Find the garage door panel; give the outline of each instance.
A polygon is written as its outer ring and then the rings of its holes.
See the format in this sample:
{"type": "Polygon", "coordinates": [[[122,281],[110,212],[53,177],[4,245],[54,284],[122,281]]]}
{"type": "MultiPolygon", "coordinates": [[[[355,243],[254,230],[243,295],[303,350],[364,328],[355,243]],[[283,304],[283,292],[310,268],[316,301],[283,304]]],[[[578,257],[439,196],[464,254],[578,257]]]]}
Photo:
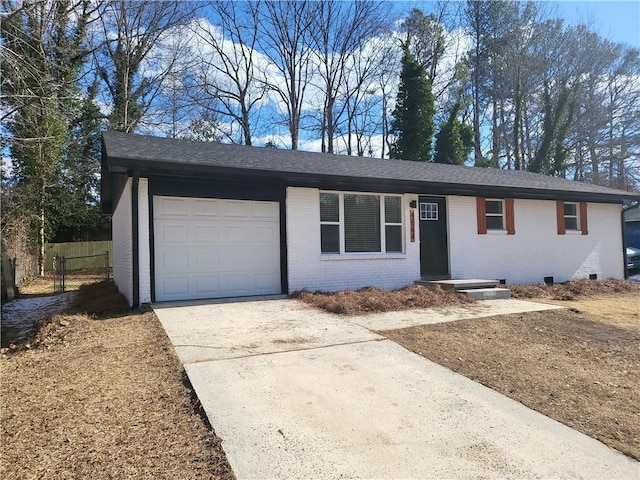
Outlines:
{"type": "Polygon", "coordinates": [[[158,200],[158,207],[162,212],[163,216],[178,216],[183,217],[188,214],[188,204],[184,198],[162,197],[156,197],[158,200]]]}
{"type": "Polygon", "coordinates": [[[220,252],[213,250],[206,249],[206,250],[192,252],[193,262],[191,262],[191,271],[198,272],[208,272],[220,270],[220,252]]]}
{"type": "Polygon", "coordinates": [[[255,270],[272,270],[279,265],[279,257],[272,255],[272,249],[266,246],[260,247],[254,247],[251,251],[248,256],[250,260],[249,261],[253,266],[255,270]]]}
{"type": "Polygon", "coordinates": [[[251,265],[250,258],[250,252],[246,247],[241,245],[231,246],[225,246],[220,246],[220,269],[225,272],[232,273],[239,270],[243,271],[246,270],[250,270],[251,265]]]}
{"type": "Polygon", "coordinates": [[[223,200],[222,207],[222,216],[227,219],[236,218],[245,218],[251,215],[251,207],[250,202],[238,200],[223,200]]]}
{"type": "Polygon", "coordinates": [[[216,199],[194,199],[194,201],[190,203],[190,214],[196,217],[203,218],[201,217],[213,218],[217,218],[219,215],[219,207],[220,201],[216,199]]]}
{"type": "Polygon", "coordinates": [[[188,227],[185,223],[168,221],[163,221],[156,227],[157,231],[160,235],[161,243],[164,244],[179,243],[183,244],[188,241],[189,235],[188,227]]]}
{"type": "Polygon", "coordinates": [[[192,231],[193,233],[191,237],[194,242],[201,243],[214,244],[219,241],[220,230],[219,226],[215,225],[200,223],[193,226],[192,231]]]}
{"type": "Polygon", "coordinates": [[[252,217],[257,220],[270,221],[274,218],[277,218],[279,215],[279,209],[277,204],[262,203],[254,202],[252,205],[252,217]]]}
{"type": "Polygon", "coordinates": [[[226,223],[222,229],[220,241],[231,244],[247,244],[251,242],[250,233],[251,235],[250,225],[245,224],[231,223],[226,223]]]}
{"type": "Polygon", "coordinates": [[[159,272],[174,273],[189,272],[189,253],[182,248],[167,248],[156,256],[156,265],[159,272]]]}
{"type": "Polygon", "coordinates": [[[226,289],[228,294],[233,295],[246,295],[250,290],[251,292],[250,278],[249,274],[228,274],[225,276],[226,284],[226,289]]]}
{"type": "Polygon", "coordinates": [[[279,277],[270,273],[258,273],[251,277],[252,284],[251,289],[262,292],[268,292],[271,287],[275,282],[279,282],[279,277]]]}
{"type": "Polygon", "coordinates": [[[204,276],[198,276],[192,279],[194,286],[193,290],[195,294],[200,298],[205,298],[211,295],[216,295],[216,293],[220,291],[220,277],[217,275],[208,275],[204,276]]]}
{"type": "Polygon", "coordinates": [[[279,238],[280,234],[278,226],[265,224],[263,225],[254,225],[252,229],[251,236],[258,242],[265,242],[271,245],[279,244],[279,238]]]}
{"type": "Polygon", "coordinates": [[[158,290],[157,295],[167,300],[171,300],[180,299],[189,294],[189,280],[187,276],[178,276],[174,277],[165,277],[155,284],[158,290]]]}
{"type": "Polygon", "coordinates": [[[278,202],[265,202],[238,200],[186,198],[154,197],[154,241],[156,301],[204,298],[212,298],[281,293],[279,206],[278,202]]]}

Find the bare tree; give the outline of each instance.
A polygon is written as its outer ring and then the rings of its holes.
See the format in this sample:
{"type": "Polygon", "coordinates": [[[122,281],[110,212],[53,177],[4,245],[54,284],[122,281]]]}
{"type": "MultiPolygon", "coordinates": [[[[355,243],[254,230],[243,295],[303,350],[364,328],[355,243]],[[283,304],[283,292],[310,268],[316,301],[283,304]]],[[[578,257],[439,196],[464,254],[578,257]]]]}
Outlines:
{"type": "Polygon", "coordinates": [[[339,95],[344,86],[345,80],[348,74],[347,70],[348,62],[365,44],[368,39],[381,33],[384,27],[385,12],[388,10],[383,3],[378,1],[338,2],[330,0],[322,0],[317,3],[317,11],[311,30],[311,35],[320,83],[319,87],[323,96],[323,101],[320,132],[323,152],[334,153],[334,138],[340,117],[346,105],[337,106],[339,95]],[[341,109],[336,113],[336,108],[341,109]]]}
{"type": "Polygon", "coordinates": [[[298,149],[301,123],[306,91],[311,79],[313,66],[310,60],[312,55],[310,29],[316,14],[316,4],[311,2],[281,1],[268,0],[264,2],[253,2],[249,4],[260,22],[260,31],[259,42],[262,51],[281,78],[280,82],[270,82],[270,88],[283,105],[285,110],[285,122],[289,131],[292,150],[298,149]]]}
{"type": "Polygon", "coordinates": [[[201,44],[198,49],[196,66],[192,74],[194,78],[194,94],[192,98],[200,110],[206,110],[213,114],[222,118],[228,118],[239,125],[242,133],[242,144],[251,145],[254,122],[253,118],[256,107],[264,101],[268,88],[265,73],[258,68],[258,53],[256,49],[259,33],[258,9],[248,8],[248,4],[230,1],[214,1],[209,3],[209,7],[219,22],[213,27],[207,23],[200,22],[194,25],[193,30],[199,38],[201,44]]]}
{"type": "Polygon", "coordinates": [[[159,1],[147,0],[112,0],[106,3],[100,15],[102,29],[95,55],[95,66],[109,94],[112,107],[109,117],[109,127],[114,130],[129,132],[134,131],[143,117],[147,114],[159,93],[162,83],[172,70],[173,65],[179,56],[167,57],[159,47],[162,37],[176,27],[183,25],[191,19],[195,11],[196,5],[176,0],[159,1]]]}

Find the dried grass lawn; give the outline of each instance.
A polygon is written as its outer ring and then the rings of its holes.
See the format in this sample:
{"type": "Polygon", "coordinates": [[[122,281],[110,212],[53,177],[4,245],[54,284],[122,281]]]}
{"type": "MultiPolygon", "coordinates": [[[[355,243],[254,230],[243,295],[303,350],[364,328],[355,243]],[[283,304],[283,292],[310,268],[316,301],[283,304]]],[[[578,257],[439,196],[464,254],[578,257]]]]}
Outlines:
{"type": "MultiPolygon", "coordinates": [[[[19,287],[19,292],[21,296],[32,296],[49,295],[54,293],[54,274],[48,273],[43,277],[38,276],[31,279],[27,282],[19,287]]],[[[76,291],[83,285],[105,281],[105,272],[96,272],[88,271],[86,272],[72,272],[67,274],[65,282],[65,291],[76,291]]]]}
{"type": "MultiPolygon", "coordinates": [[[[514,399],[533,409],[599,440],[640,461],[640,312],[640,285],[636,282],[593,282],[589,284],[546,287],[535,287],[544,300],[570,307],[568,309],[528,313],[421,326],[381,333],[405,347],[514,399]],[[590,297],[592,290],[614,292],[598,297],[590,297]],[[558,298],[572,298],[559,302],[558,298]]],[[[521,295],[525,294],[528,287],[522,287],[521,295]]]]}
{"type": "Polygon", "coordinates": [[[58,316],[29,341],[31,348],[0,356],[1,435],[0,476],[4,479],[133,478],[234,479],[218,439],[205,421],[179,362],[158,320],[151,311],[130,312],[110,281],[80,288],[77,312],[58,316]]]}

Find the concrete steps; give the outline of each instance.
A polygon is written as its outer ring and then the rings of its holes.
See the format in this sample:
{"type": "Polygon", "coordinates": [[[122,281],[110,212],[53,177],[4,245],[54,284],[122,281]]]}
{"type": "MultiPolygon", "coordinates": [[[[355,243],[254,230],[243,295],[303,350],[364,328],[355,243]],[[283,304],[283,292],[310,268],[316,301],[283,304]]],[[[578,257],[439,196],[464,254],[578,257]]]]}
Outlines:
{"type": "Polygon", "coordinates": [[[417,280],[415,284],[431,287],[438,285],[442,288],[454,290],[467,295],[477,300],[498,299],[510,298],[510,290],[506,288],[498,287],[499,281],[495,280],[475,279],[462,279],[450,280],[446,279],[444,280],[417,280]]]}

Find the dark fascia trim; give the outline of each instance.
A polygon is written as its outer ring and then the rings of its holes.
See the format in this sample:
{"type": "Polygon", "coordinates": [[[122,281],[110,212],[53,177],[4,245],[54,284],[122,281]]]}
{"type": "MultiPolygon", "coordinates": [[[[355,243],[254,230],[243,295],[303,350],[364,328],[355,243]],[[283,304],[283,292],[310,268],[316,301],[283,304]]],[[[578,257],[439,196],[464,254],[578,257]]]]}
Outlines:
{"type": "Polygon", "coordinates": [[[138,197],[140,173],[136,170],[134,170],[132,180],[132,196],[131,200],[132,216],[132,277],[133,291],[132,308],[135,309],[139,307],[139,226],[138,197]]]}
{"type": "Polygon", "coordinates": [[[112,213],[113,202],[112,183],[109,173],[109,165],[104,140],[101,135],[101,160],[100,171],[101,175],[100,180],[100,205],[102,213],[112,213]]]}
{"type": "Polygon", "coordinates": [[[173,178],[206,177],[221,179],[249,181],[275,182],[291,186],[309,187],[326,189],[398,193],[474,196],[551,200],[559,200],[622,204],[626,201],[640,199],[640,195],[629,192],[629,196],[594,192],[565,191],[536,188],[484,186],[454,183],[437,183],[383,179],[367,177],[349,177],[319,174],[296,173],[265,170],[261,171],[193,164],[173,164],[150,160],[110,158],[113,171],[124,172],[133,167],[139,167],[142,176],[168,176],[173,178]]]}

